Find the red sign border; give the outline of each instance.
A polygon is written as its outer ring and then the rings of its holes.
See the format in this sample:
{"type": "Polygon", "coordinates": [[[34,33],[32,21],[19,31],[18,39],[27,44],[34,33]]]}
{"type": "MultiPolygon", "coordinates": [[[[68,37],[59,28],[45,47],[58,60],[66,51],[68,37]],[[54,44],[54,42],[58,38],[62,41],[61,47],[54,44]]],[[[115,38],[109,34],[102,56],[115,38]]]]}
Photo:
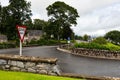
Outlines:
{"type": "MultiPolygon", "coordinates": [[[[25,34],[24,33],[23,38],[21,38],[18,28],[19,27],[23,28],[27,28],[28,27],[24,26],[16,25],[16,26],[18,33],[19,37],[21,41],[22,42],[23,42],[25,34]]],[[[26,33],[26,29],[25,29],[25,33],[26,33]]]]}

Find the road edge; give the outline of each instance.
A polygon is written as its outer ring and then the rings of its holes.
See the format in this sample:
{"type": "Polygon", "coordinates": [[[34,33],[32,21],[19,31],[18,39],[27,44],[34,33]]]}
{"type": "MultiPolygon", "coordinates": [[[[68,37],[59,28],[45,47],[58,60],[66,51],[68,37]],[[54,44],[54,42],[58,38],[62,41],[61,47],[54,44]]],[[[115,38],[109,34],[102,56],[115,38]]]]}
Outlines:
{"type": "MultiPolygon", "coordinates": [[[[120,78],[116,77],[100,77],[94,76],[82,75],[69,73],[64,73],[60,76],[66,77],[79,78],[90,80],[120,80],[120,78]]],[[[120,59],[114,59],[110,58],[112,59],[108,58],[98,57],[93,57],[89,56],[79,55],[73,54],[70,50],[62,49],[59,47],[57,47],[57,50],[70,54],[78,56],[91,58],[104,59],[116,60],[120,60],[120,59]]]]}
{"type": "Polygon", "coordinates": [[[77,54],[72,53],[72,51],[60,48],[61,47],[57,47],[57,50],[67,53],[78,56],[91,58],[102,59],[115,60],[120,60],[119,58],[110,58],[102,57],[90,56],[77,54]]]}

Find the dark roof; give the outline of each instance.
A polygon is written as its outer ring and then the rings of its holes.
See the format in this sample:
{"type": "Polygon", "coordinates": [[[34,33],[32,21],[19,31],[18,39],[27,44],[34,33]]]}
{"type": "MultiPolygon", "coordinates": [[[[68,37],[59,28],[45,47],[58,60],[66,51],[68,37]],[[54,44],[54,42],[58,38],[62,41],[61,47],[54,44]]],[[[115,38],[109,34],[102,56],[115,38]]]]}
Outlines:
{"type": "Polygon", "coordinates": [[[41,30],[29,30],[27,31],[30,36],[39,36],[43,34],[43,31],[41,30]]]}

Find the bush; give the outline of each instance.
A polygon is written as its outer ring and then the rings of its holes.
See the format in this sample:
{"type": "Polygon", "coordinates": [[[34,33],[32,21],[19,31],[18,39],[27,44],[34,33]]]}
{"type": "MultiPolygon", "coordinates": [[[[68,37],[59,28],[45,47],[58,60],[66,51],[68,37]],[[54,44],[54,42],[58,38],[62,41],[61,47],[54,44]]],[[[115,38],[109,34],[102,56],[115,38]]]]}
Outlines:
{"type": "Polygon", "coordinates": [[[120,51],[120,46],[112,44],[113,43],[109,43],[102,45],[92,42],[90,43],[77,43],[73,46],[76,48],[81,48],[94,49],[105,50],[116,51],[120,51]]]}
{"type": "Polygon", "coordinates": [[[109,50],[114,51],[120,51],[120,46],[112,44],[113,43],[107,43],[107,45],[105,45],[109,50]]]}
{"type": "Polygon", "coordinates": [[[27,44],[37,44],[37,41],[36,40],[32,40],[27,44]]]}
{"type": "Polygon", "coordinates": [[[79,43],[75,44],[75,48],[81,48],[94,49],[105,50],[109,50],[106,46],[102,45],[100,45],[96,43],[90,42],[92,43],[81,43],[77,44],[79,43]]]}
{"type": "Polygon", "coordinates": [[[38,44],[41,46],[42,45],[47,45],[48,44],[48,40],[43,39],[39,39],[41,40],[38,40],[38,44]]]}
{"type": "Polygon", "coordinates": [[[106,39],[102,37],[97,37],[99,38],[94,39],[92,42],[100,44],[107,44],[107,40],[106,39]]]}
{"type": "Polygon", "coordinates": [[[55,40],[49,40],[45,39],[41,39],[37,41],[35,40],[31,40],[31,42],[30,42],[26,45],[32,46],[36,46],[49,45],[54,45],[59,43],[59,41],[55,40]]]}
{"type": "Polygon", "coordinates": [[[0,43],[0,49],[13,48],[17,47],[16,46],[15,44],[9,43],[0,43]]]}
{"type": "Polygon", "coordinates": [[[59,43],[59,41],[55,40],[50,40],[40,39],[39,41],[38,39],[38,44],[41,45],[54,45],[59,43]]]}

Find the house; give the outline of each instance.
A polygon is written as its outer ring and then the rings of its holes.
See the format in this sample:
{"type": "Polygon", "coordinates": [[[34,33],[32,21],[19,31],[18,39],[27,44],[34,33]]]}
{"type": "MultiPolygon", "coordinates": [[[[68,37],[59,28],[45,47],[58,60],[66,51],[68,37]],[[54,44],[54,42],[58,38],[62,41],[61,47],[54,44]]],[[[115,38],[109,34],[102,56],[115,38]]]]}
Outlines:
{"type": "Polygon", "coordinates": [[[7,42],[8,40],[7,41],[7,36],[2,34],[0,34],[0,43],[7,42]]]}
{"type": "Polygon", "coordinates": [[[28,30],[27,32],[27,36],[25,36],[24,41],[26,41],[30,42],[32,40],[38,40],[42,37],[43,33],[43,31],[41,30],[28,30]]]}

